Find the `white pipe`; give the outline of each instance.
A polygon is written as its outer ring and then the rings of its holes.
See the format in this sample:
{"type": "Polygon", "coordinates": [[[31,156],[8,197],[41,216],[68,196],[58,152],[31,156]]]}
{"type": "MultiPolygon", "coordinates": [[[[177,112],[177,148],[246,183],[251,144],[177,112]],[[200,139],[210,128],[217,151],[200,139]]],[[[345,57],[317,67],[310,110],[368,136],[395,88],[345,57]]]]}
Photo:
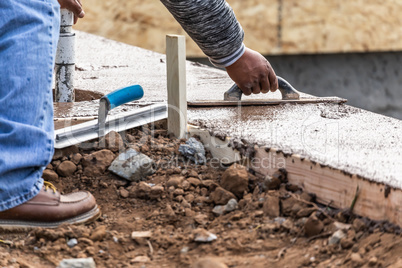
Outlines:
{"type": "Polygon", "coordinates": [[[74,102],[75,98],[74,87],[73,80],[74,82],[75,62],[75,34],[72,32],[73,18],[74,20],[73,13],[65,9],[61,9],[60,34],[57,50],[55,62],[55,102],[74,102]]]}

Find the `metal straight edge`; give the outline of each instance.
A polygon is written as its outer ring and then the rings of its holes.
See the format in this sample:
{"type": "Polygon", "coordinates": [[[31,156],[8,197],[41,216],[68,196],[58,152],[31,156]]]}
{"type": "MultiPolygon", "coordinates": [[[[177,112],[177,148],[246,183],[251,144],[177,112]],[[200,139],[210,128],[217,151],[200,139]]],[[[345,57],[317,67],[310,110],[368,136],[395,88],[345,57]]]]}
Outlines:
{"type": "Polygon", "coordinates": [[[230,106],[258,106],[288,104],[286,103],[301,104],[324,103],[332,103],[339,104],[347,102],[347,99],[340,98],[336,97],[320,97],[316,98],[310,98],[293,100],[273,99],[261,99],[237,101],[230,101],[208,100],[190,101],[187,103],[189,107],[209,107],[230,106]]]}
{"type": "MultiPolygon", "coordinates": [[[[167,104],[155,104],[152,105],[116,115],[109,118],[105,124],[104,135],[112,131],[120,132],[167,118],[167,104]]],[[[93,120],[80,124],[66,127],[55,131],[55,148],[59,149],[101,137],[99,134],[98,120],[93,120]]]]}

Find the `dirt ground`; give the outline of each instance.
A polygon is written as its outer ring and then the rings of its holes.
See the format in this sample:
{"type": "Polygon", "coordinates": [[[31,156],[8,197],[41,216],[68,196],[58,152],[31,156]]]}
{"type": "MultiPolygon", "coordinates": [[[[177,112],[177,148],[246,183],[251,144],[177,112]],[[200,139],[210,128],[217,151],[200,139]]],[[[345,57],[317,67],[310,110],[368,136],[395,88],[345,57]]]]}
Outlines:
{"type": "Polygon", "coordinates": [[[62,226],[56,229],[40,229],[18,233],[1,233],[0,254],[0,267],[56,267],[62,259],[93,257],[97,267],[254,267],[402,267],[402,240],[401,229],[386,222],[377,222],[356,216],[348,210],[338,210],[315,203],[314,195],[286,182],[286,170],[280,170],[272,177],[262,177],[240,165],[229,167],[220,166],[207,152],[207,164],[197,165],[182,156],[177,149],[186,141],[168,137],[164,122],[153,126],[146,126],[127,132],[121,140],[120,136],[108,137],[105,143],[106,148],[99,148],[98,143],[88,143],[58,151],[44,173],[44,178],[52,183],[63,193],[87,189],[95,196],[102,211],[102,216],[94,222],[83,226],[62,226]],[[137,149],[154,160],[156,164],[156,172],[139,182],[130,182],[111,173],[107,168],[115,157],[128,146],[137,149]],[[219,216],[215,205],[226,205],[231,198],[237,200],[232,207],[219,216]],[[139,232],[132,238],[134,231],[139,232]]]}

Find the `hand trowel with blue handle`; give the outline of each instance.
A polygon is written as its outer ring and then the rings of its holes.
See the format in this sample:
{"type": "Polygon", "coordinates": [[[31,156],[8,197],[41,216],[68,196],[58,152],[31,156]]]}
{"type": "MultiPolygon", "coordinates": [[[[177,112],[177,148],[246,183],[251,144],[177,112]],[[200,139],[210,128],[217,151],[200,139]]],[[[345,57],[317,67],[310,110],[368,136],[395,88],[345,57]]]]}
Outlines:
{"type": "Polygon", "coordinates": [[[66,127],[55,131],[55,148],[58,149],[63,148],[90,140],[102,137],[111,131],[119,132],[153,122],[167,118],[167,108],[166,104],[154,104],[141,108],[135,109],[132,111],[121,113],[115,116],[108,116],[109,111],[116,107],[129,102],[138,100],[142,98],[144,94],[143,88],[139,85],[132,85],[114,91],[102,97],[99,102],[98,119],[90,121],[80,124],[66,127]]]}

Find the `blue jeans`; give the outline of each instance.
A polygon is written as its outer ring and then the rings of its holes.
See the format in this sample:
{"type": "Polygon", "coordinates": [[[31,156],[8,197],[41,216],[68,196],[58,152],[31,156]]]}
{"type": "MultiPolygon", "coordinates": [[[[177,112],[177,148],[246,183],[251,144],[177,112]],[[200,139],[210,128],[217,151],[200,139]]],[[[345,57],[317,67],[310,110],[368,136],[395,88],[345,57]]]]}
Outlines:
{"type": "Polygon", "coordinates": [[[59,33],[59,5],[57,0],[0,0],[0,211],[6,210],[21,204],[34,197],[41,189],[44,182],[41,178],[44,168],[50,163],[54,150],[53,141],[54,137],[53,122],[53,105],[51,88],[52,84],[52,74],[59,33]]]}

